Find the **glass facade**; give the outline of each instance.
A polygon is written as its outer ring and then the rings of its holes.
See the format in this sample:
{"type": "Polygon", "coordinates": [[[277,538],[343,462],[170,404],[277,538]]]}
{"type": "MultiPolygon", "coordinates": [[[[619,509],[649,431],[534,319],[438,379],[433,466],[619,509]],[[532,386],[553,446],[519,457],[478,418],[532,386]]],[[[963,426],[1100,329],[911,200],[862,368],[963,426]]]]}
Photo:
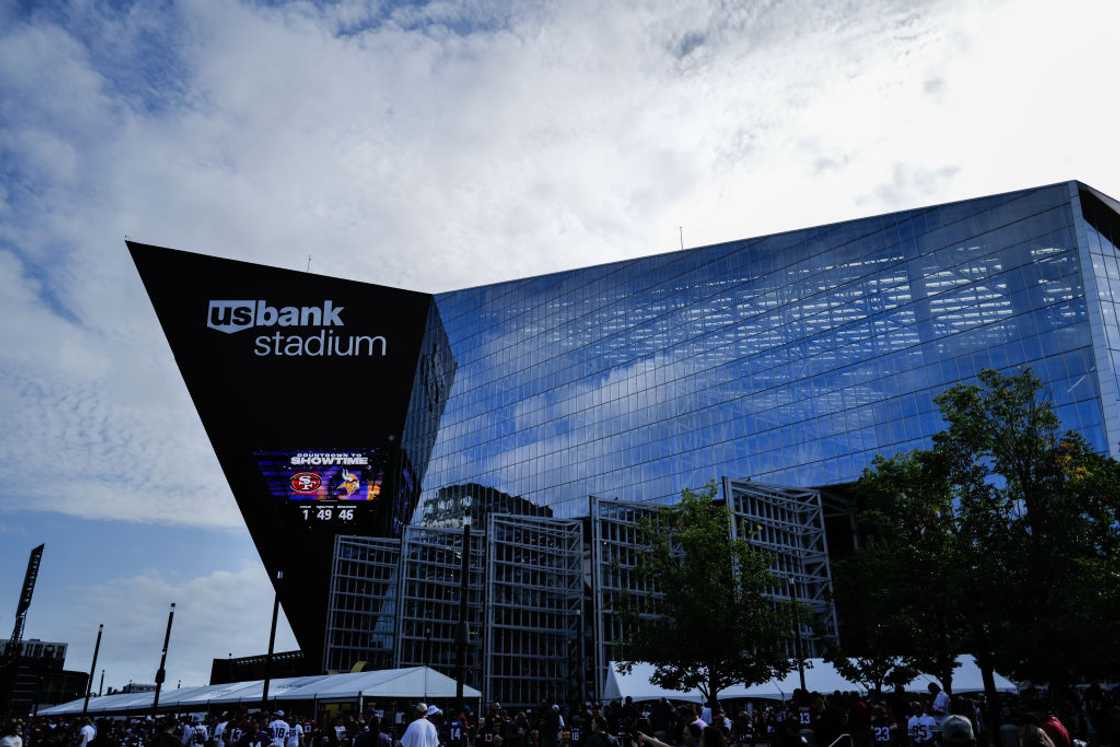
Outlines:
{"type": "Polygon", "coordinates": [[[1083,265],[1088,269],[1086,287],[1090,323],[1093,333],[1106,432],[1114,455],[1120,457],[1120,339],[1120,236],[1120,204],[1086,187],[1079,189],[1078,200],[1083,218],[1079,225],[1083,265]]]}
{"type": "Polygon", "coordinates": [[[1106,278],[1101,291],[1105,330],[1117,331],[1116,237],[1095,230],[1092,268],[1083,266],[1077,239],[1083,223],[1071,183],[1055,185],[436,295],[457,369],[423,484],[422,507],[456,484],[483,486],[548,507],[556,518],[586,516],[590,494],[623,501],[672,502],[684,489],[727,477],[805,488],[854,481],[875,455],[925,446],[943,425],[932,398],[954,383],[972,380],[982,368],[1033,368],[1066,427],[1080,431],[1097,450],[1109,450],[1104,418],[1116,400],[1102,402],[1083,272],[1106,278]]]}

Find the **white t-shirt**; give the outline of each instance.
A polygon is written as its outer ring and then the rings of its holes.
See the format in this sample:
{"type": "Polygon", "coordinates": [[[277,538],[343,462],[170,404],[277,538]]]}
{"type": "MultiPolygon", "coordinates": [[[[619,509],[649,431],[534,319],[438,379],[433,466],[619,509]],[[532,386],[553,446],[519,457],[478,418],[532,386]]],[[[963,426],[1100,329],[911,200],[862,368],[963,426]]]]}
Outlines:
{"type": "Polygon", "coordinates": [[[86,724],[81,727],[79,732],[81,739],[79,747],[85,747],[96,738],[96,729],[90,724],[86,724]]]}
{"type": "Polygon", "coordinates": [[[0,747],[23,747],[22,737],[16,735],[10,735],[6,736],[0,737],[0,747]]]}
{"type": "Polygon", "coordinates": [[[923,714],[920,716],[911,716],[908,722],[908,731],[912,743],[917,744],[927,744],[933,741],[936,724],[935,720],[927,714],[923,714]]]}
{"type": "Polygon", "coordinates": [[[302,725],[297,722],[289,732],[286,747],[300,747],[304,733],[302,725]]]}
{"type": "Polygon", "coordinates": [[[419,718],[409,724],[401,739],[402,747],[438,747],[439,739],[436,727],[425,718],[419,718]]]}
{"type": "Polygon", "coordinates": [[[224,747],[225,742],[224,741],[225,733],[228,725],[228,721],[221,721],[215,726],[214,733],[214,737],[219,747],[224,747]]]}
{"type": "Polygon", "coordinates": [[[281,719],[277,718],[269,724],[269,731],[272,747],[286,747],[286,743],[290,729],[288,723],[281,719]]]}
{"type": "Polygon", "coordinates": [[[190,744],[193,738],[194,730],[192,726],[188,723],[182,724],[180,739],[181,744],[186,745],[190,744]]]}

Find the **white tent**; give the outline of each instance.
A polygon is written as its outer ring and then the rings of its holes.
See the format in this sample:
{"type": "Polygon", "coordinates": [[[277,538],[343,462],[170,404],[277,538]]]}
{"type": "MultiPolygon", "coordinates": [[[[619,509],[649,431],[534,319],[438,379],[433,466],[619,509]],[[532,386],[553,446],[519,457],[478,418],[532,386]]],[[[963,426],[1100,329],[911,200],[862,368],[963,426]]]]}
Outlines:
{"type": "MultiPolygon", "coordinates": [[[[603,693],[604,700],[622,699],[628,696],[636,702],[659,699],[663,697],[673,700],[701,703],[705,700],[699,690],[684,692],[663,689],[650,681],[654,671],[653,664],[637,663],[629,674],[618,674],[616,663],[611,661],[603,693]]],[[[783,678],[749,686],[734,685],[720,692],[720,698],[726,700],[748,698],[782,700],[787,698],[800,686],[799,673],[795,670],[783,678]]],[[[841,677],[830,664],[820,659],[814,659],[809,662],[811,668],[806,668],[806,684],[808,689],[823,692],[830,692],[834,690],[860,690],[859,686],[849,682],[841,677]]]]}
{"type": "MultiPolygon", "coordinates": [[[[603,699],[607,701],[629,697],[636,702],[665,698],[696,703],[703,702],[704,698],[698,690],[687,692],[665,690],[650,681],[654,671],[653,665],[638,662],[628,674],[619,674],[616,662],[611,662],[603,691],[603,699]]],[[[789,698],[794,690],[800,687],[800,674],[795,669],[783,678],[749,686],[735,685],[720,692],[720,700],[727,700],[748,698],[783,700],[789,698]]],[[[830,663],[818,658],[808,660],[805,672],[806,688],[811,691],[826,693],[837,691],[864,691],[866,687],[843,678],[830,663]]],[[[980,670],[972,656],[960,656],[958,660],[958,668],[954,670],[953,692],[958,694],[980,692],[984,690],[980,670]]],[[[906,687],[910,692],[925,692],[929,683],[937,681],[932,677],[924,674],[919,676],[906,687]]],[[[996,672],[995,679],[997,689],[1002,692],[1017,692],[1017,687],[1009,680],[996,672]]]]}
{"type": "MultiPolygon", "coordinates": [[[[270,683],[269,702],[314,701],[346,701],[387,699],[420,700],[455,698],[456,681],[428,667],[409,668],[327,675],[273,679],[270,683]]],[[[263,680],[228,684],[166,690],[161,693],[159,709],[169,711],[201,711],[210,706],[259,704],[262,698],[263,680]]],[[[153,701],[154,693],[141,693],[112,695],[90,698],[89,709],[90,714],[119,714],[149,710],[153,701]]],[[[83,699],[39,710],[41,716],[61,716],[76,715],[82,713],[83,699]]],[[[464,686],[464,698],[478,699],[482,694],[474,688],[464,686]]]]}
{"type": "MultiPolygon", "coordinates": [[[[958,667],[953,671],[952,690],[954,694],[962,694],[984,692],[984,687],[982,674],[974,658],[970,655],[957,657],[958,667]]],[[[930,683],[936,683],[940,684],[937,678],[928,674],[921,674],[906,688],[911,691],[926,691],[930,683]]],[[[997,691],[1005,693],[1013,693],[1018,691],[1017,685],[995,671],[993,675],[997,691]]]]}

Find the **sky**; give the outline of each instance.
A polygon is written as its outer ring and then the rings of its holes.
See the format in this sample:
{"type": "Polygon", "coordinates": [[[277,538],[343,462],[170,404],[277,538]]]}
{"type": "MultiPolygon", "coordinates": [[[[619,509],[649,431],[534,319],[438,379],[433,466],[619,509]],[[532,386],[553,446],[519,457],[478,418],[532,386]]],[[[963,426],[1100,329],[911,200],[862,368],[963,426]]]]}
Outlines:
{"type": "MultiPolygon", "coordinates": [[[[47,546],[26,635],[70,642],[69,668],[88,669],[98,622],[107,626],[100,659],[109,686],[153,679],[169,602],[178,603],[168,667],[169,683],[205,684],[213,657],[259,654],[266,649],[272,592],[124,246],[125,238],[240,259],[319,272],[373,283],[436,292],[654,253],[695,246],[1071,179],[1120,195],[1120,148],[1116,147],[1115,49],[1120,41],[1120,6],[1116,2],[821,0],[586,1],[236,2],[232,0],[0,2],[0,417],[0,451],[7,474],[0,487],[0,636],[10,629],[28,551],[43,541],[47,546]]],[[[277,649],[296,647],[283,620],[277,649]]]]}

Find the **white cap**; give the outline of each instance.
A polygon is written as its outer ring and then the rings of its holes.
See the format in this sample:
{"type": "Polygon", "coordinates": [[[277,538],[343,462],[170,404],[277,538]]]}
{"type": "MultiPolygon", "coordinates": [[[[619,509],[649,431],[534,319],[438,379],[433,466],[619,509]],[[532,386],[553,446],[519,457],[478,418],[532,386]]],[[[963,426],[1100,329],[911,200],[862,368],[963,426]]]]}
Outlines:
{"type": "Polygon", "coordinates": [[[436,706],[434,705],[429,705],[426,710],[426,715],[429,716],[440,714],[443,712],[436,706]]]}
{"type": "Polygon", "coordinates": [[[276,716],[279,717],[283,717],[285,714],[283,710],[277,710],[276,712],[276,716]]]}

